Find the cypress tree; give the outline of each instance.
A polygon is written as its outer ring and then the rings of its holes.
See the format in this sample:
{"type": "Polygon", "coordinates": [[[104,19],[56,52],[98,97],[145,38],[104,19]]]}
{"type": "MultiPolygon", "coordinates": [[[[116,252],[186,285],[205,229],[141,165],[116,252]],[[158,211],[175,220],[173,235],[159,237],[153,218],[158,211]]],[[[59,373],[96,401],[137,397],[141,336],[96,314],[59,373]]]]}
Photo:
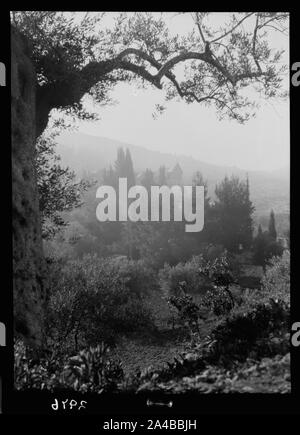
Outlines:
{"type": "Polygon", "coordinates": [[[134,185],[135,183],[135,177],[132,159],[131,154],[128,148],[126,149],[125,160],[125,169],[127,180],[128,187],[130,187],[134,185]]]}
{"type": "Polygon", "coordinates": [[[222,182],[216,186],[215,192],[218,200],[217,201],[214,208],[216,215],[216,234],[218,237],[220,242],[230,251],[236,251],[241,243],[244,248],[250,248],[252,241],[252,234],[253,226],[252,215],[254,208],[249,196],[249,181],[240,181],[238,177],[233,176],[229,178],[226,176],[222,182]]]}
{"type": "Polygon", "coordinates": [[[248,174],[247,173],[246,179],[245,200],[245,234],[243,243],[248,249],[251,245],[253,240],[253,222],[252,215],[254,211],[254,207],[250,199],[250,191],[248,174]]]}
{"type": "Polygon", "coordinates": [[[146,187],[147,191],[150,192],[150,188],[155,185],[154,174],[152,170],[147,168],[143,173],[140,181],[143,186],[146,187]]]}
{"type": "Polygon", "coordinates": [[[258,229],[257,237],[261,237],[262,235],[262,228],[260,223],[258,229]]]}
{"type": "Polygon", "coordinates": [[[161,166],[159,169],[158,174],[158,186],[167,185],[167,171],[165,166],[161,166]]]}
{"type": "Polygon", "coordinates": [[[125,177],[127,176],[126,171],[126,159],[125,154],[123,148],[119,147],[117,151],[117,158],[115,162],[115,168],[116,178],[125,177]]]}
{"type": "Polygon", "coordinates": [[[273,209],[272,209],[270,213],[270,217],[269,222],[268,231],[270,238],[271,238],[276,241],[277,239],[277,234],[275,220],[275,215],[273,209]]]}

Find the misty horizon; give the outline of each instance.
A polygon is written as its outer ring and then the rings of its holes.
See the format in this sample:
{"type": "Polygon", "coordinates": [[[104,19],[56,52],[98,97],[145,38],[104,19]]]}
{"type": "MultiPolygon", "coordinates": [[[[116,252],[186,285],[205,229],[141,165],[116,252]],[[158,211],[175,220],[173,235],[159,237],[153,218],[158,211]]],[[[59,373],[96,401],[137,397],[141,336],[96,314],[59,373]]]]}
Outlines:
{"type": "MultiPolygon", "coordinates": [[[[64,143],[64,138],[69,136],[70,137],[74,134],[80,134],[89,137],[103,139],[108,141],[115,142],[117,147],[134,147],[138,148],[142,151],[143,150],[160,154],[163,156],[171,156],[178,159],[183,158],[187,159],[191,159],[198,162],[221,168],[234,169],[241,171],[245,171],[245,175],[248,172],[255,172],[260,173],[271,174],[279,172],[283,172],[285,175],[289,176],[290,167],[290,163],[289,161],[284,164],[275,168],[267,169],[258,169],[256,168],[250,169],[233,164],[225,164],[221,162],[216,163],[212,161],[201,159],[202,158],[186,153],[182,152],[176,152],[161,150],[151,147],[151,145],[143,145],[123,140],[113,137],[104,136],[94,133],[87,133],[78,129],[78,130],[69,132],[63,131],[58,137],[58,145],[74,146],[83,147],[83,144],[79,143],[75,143],[71,145],[64,143]]],[[[113,158],[110,164],[113,164],[113,158]]],[[[59,153],[60,151],[59,147],[58,149],[59,153]]],[[[100,150],[101,145],[99,145],[100,150]]]]}

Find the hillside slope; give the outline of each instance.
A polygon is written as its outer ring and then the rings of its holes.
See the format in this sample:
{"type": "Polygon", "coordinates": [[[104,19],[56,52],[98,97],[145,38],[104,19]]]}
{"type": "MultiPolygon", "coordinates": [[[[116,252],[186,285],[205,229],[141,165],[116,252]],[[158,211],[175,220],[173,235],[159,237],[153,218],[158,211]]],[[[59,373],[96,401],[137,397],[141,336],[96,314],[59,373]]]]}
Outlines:
{"type": "Polygon", "coordinates": [[[162,153],[138,146],[103,137],[98,137],[77,132],[75,133],[64,133],[58,139],[57,151],[61,155],[63,164],[73,168],[80,176],[85,171],[97,171],[107,167],[115,161],[118,147],[128,148],[131,153],[135,170],[138,174],[148,168],[156,171],[161,165],[165,165],[168,169],[172,169],[178,162],[183,171],[183,180],[186,184],[190,183],[195,172],[200,171],[208,182],[209,194],[213,198],[215,185],[223,179],[225,175],[236,175],[244,179],[248,173],[250,185],[251,198],[256,208],[255,215],[260,216],[268,215],[272,207],[276,214],[289,215],[289,168],[283,168],[274,172],[256,171],[247,171],[236,167],[220,166],[197,160],[190,156],[162,153]]]}

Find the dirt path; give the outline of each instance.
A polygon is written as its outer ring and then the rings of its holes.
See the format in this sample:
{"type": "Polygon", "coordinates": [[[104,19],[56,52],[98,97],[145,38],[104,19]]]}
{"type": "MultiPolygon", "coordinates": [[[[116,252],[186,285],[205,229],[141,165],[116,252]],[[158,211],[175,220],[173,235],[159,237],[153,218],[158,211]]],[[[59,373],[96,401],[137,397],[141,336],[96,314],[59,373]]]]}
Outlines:
{"type": "MultiPolygon", "coordinates": [[[[115,348],[111,350],[111,356],[122,361],[123,368],[126,374],[132,374],[138,369],[142,371],[150,366],[157,368],[168,362],[173,362],[174,358],[184,352],[190,344],[190,336],[188,330],[184,327],[178,327],[174,329],[170,328],[162,329],[158,329],[157,331],[142,337],[125,337],[119,340],[115,348]]],[[[202,323],[200,330],[200,339],[208,335],[215,323],[211,318],[206,323],[202,323]]]]}
{"type": "Polygon", "coordinates": [[[173,358],[184,350],[185,342],[174,342],[162,344],[162,343],[147,342],[143,339],[136,339],[124,338],[110,354],[115,358],[119,358],[122,362],[123,368],[126,374],[132,374],[138,370],[143,370],[150,366],[156,367],[161,367],[164,363],[171,362],[173,358]]]}

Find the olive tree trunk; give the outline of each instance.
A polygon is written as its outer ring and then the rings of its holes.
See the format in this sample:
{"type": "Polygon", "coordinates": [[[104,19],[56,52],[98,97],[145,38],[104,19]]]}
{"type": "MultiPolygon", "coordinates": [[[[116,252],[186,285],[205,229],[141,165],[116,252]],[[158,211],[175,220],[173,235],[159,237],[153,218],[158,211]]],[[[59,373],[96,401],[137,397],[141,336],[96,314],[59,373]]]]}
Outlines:
{"type": "Polygon", "coordinates": [[[11,48],[12,52],[11,67],[11,105],[12,127],[12,213],[13,235],[13,280],[15,331],[23,336],[34,345],[39,346],[43,341],[43,332],[44,310],[46,297],[45,262],[43,254],[38,196],[34,161],[36,134],[35,120],[36,116],[35,104],[36,84],[36,78],[34,69],[28,55],[27,43],[13,27],[11,37],[11,48]]]}

